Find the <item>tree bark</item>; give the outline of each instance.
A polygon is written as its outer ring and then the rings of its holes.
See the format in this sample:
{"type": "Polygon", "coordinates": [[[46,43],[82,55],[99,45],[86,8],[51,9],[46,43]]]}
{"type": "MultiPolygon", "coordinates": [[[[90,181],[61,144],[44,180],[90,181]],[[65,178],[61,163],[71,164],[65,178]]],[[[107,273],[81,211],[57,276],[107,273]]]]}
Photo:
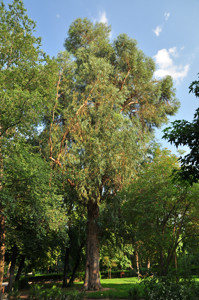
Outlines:
{"type": "Polygon", "coordinates": [[[148,258],[147,263],[147,269],[149,270],[151,266],[150,262],[150,258],[148,258]]]}
{"type": "Polygon", "coordinates": [[[5,216],[4,218],[2,207],[0,207],[0,289],[1,291],[3,281],[4,273],[5,256],[5,216]]]}
{"type": "Polygon", "coordinates": [[[65,254],[64,265],[64,269],[63,280],[62,287],[64,288],[68,286],[67,279],[68,277],[69,261],[70,247],[69,247],[67,248],[66,249],[65,254]]]}
{"type": "Polygon", "coordinates": [[[137,250],[136,249],[135,255],[136,261],[136,265],[138,277],[138,280],[140,278],[140,274],[139,261],[139,255],[137,250]]]}
{"type": "Polygon", "coordinates": [[[69,285],[72,285],[74,281],[76,272],[78,267],[80,263],[81,257],[82,249],[84,245],[85,241],[83,241],[80,246],[78,250],[76,260],[75,265],[73,269],[73,270],[69,283],[69,285]]]}
{"type": "MultiPolygon", "coordinates": [[[[2,290],[2,286],[4,273],[5,257],[5,217],[3,213],[3,204],[0,198],[0,291],[2,290]]],[[[2,188],[3,188],[2,184],[3,174],[3,158],[1,146],[1,124],[0,126],[0,193],[2,192],[2,188]]]]}
{"type": "Polygon", "coordinates": [[[87,209],[88,213],[87,230],[86,252],[86,263],[85,270],[84,289],[87,290],[97,290],[101,289],[100,279],[99,268],[99,250],[98,229],[98,225],[97,223],[99,215],[99,207],[97,203],[91,200],[88,202],[87,209]]]}
{"type": "Polygon", "coordinates": [[[15,278],[15,282],[17,282],[20,278],[22,271],[24,267],[25,261],[25,257],[26,259],[25,255],[21,255],[21,257],[18,270],[15,278]]]}
{"type": "Polygon", "coordinates": [[[13,247],[12,252],[11,264],[9,272],[9,279],[8,288],[8,292],[11,292],[12,290],[13,285],[14,281],[14,274],[16,263],[16,261],[18,253],[18,249],[16,245],[16,243],[13,247]]]}

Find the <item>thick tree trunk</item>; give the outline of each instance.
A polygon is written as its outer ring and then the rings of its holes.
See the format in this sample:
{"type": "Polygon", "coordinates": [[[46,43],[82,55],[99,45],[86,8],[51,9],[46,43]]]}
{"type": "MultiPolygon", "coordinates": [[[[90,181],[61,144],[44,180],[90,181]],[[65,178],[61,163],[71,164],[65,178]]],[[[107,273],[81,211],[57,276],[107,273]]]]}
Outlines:
{"type": "Polygon", "coordinates": [[[92,201],[89,201],[87,206],[88,214],[87,231],[86,252],[86,266],[85,270],[84,289],[87,290],[97,290],[101,289],[100,279],[99,268],[99,251],[98,230],[98,226],[97,222],[99,215],[99,207],[97,203],[92,201]]]}
{"type": "Polygon", "coordinates": [[[18,253],[18,249],[16,245],[17,244],[15,244],[12,250],[11,267],[10,265],[9,276],[8,291],[9,292],[13,291],[12,290],[13,285],[14,281],[14,274],[16,263],[16,261],[18,253]]]}
{"type": "Polygon", "coordinates": [[[22,271],[24,267],[25,261],[25,255],[21,255],[21,256],[18,269],[15,279],[15,282],[19,281],[20,277],[21,277],[22,271]]]}

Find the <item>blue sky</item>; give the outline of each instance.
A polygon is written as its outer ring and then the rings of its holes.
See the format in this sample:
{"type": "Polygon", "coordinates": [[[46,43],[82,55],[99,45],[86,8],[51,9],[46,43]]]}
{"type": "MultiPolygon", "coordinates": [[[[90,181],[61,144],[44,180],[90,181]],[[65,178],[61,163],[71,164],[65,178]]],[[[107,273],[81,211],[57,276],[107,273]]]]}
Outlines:
{"type": "MultiPolygon", "coordinates": [[[[122,0],[28,0],[24,0],[24,5],[28,12],[29,17],[33,19],[37,24],[36,35],[42,37],[42,47],[45,52],[51,56],[56,56],[58,52],[64,50],[64,41],[67,36],[67,32],[70,25],[76,18],[81,18],[88,17],[92,22],[100,21],[111,25],[112,30],[111,35],[111,39],[115,38],[121,33],[125,33],[137,40],[139,48],[147,55],[151,57],[155,60],[157,68],[155,75],[158,79],[168,74],[173,77],[177,97],[181,103],[181,107],[176,115],[170,120],[181,119],[192,121],[195,110],[198,106],[198,101],[193,94],[189,94],[189,86],[192,81],[197,79],[197,75],[199,72],[199,19],[198,15],[199,9],[199,0],[122,0]]],[[[177,149],[161,139],[162,133],[158,129],[156,136],[163,147],[168,147],[175,154],[177,149]]],[[[13,1],[4,0],[6,4],[13,1]]]]}

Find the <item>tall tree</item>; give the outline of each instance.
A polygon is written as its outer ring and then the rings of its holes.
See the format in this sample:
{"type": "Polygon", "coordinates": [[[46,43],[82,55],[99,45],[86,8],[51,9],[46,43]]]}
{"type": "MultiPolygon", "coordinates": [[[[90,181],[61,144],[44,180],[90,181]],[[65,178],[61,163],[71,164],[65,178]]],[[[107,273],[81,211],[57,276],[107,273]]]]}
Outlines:
{"type": "Polygon", "coordinates": [[[99,263],[98,221],[100,205],[109,196],[114,194],[132,179],[144,155],[147,143],[152,135],[154,126],[159,126],[167,120],[167,116],[176,112],[178,105],[172,86],[172,79],[168,77],[161,81],[153,80],[155,65],[152,59],[144,55],[142,51],[137,48],[136,41],[123,34],[118,37],[113,44],[109,41],[110,27],[100,23],[92,24],[88,19],[77,19],[70,26],[65,44],[67,52],[61,54],[59,58],[60,64],[60,73],[57,88],[58,92],[55,103],[50,128],[50,159],[62,168],[63,172],[67,173],[69,183],[76,189],[79,199],[87,206],[88,223],[87,221],[86,265],[84,287],[88,290],[95,290],[100,288],[99,263]]]}
{"type": "MultiPolygon", "coordinates": [[[[197,182],[199,178],[199,158],[198,154],[199,142],[199,107],[195,112],[193,121],[189,122],[185,120],[177,120],[172,122],[172,126],[165,129],[163,138],[174,144],[177,147],[181,145],[190,147],[190,152],[186,155],[184,157],[180,157],[181,167],[180,173],[182,177],[190,182],[190,183],[197,182]]],[[[196,80],[192,82],[189,88],[189,91],[194,93],[196,97],[199,97],[199,81],[196,80]]]]}
{"type": "MultiPolygon", "coordinates": [[[[33,134],[36,130],[38,124],[41,120],[44,112],[50,108],[50,102],[51,96],[55,94],[53,79],[55,72],[56,64],[43,54],[40,48],[40,39],[36,38],[33,34],[35,27],[35,23],[29,19],[24,8],[22,1],[18,0],[14,0],[7,8],[2,1],[0,7],[0,42],[1,46],[0,61],[0,101],[1,105],[0,116],[0,193],[2,193],[2,182],[4,174],[4,156],[9,154],[9,143],[17,138],[16,133],[27,136],[33,134]]],[[[5,203],[1,196],[0,203],[0,286],[1,288],[3,278],[4,268],[5,240],[5,218],[4,209],[5,203]]]]}

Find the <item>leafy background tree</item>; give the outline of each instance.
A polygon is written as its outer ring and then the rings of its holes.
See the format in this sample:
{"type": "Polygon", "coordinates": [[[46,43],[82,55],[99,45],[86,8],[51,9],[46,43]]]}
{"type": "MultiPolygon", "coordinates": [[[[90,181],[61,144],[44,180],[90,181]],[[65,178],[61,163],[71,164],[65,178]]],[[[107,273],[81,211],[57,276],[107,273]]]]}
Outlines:
{"type": "Polygon", "coordinates": [[[35,23],[29,19],[24,8],[22,1],[14,0],[7,9],[2,1],[0,7],[0,42],[1,46],[0,63],[0,100],[1,104],[0,121],[0,191],[1,195],[0,208],[0,287],[2,284],[4,269],[5,239],[5,213],[4,208],[6,204],[2,197],[3,189],[2,182],[4,175],[4,157],[9,155],[9,151],[10,143],[17,142],[18,135],[20,134],[26,137],[33,135],[37,130],[37,126],[41,121],[45,111],[50,108],[50,99],[56,92],[54,85],[54,81],[53,77],[56,69],[56,63],[50,60],[41,50],[41,46],[40,39],[34,37],[33,33],[35,28],[35,23]]]}
{"type": "MultiPolygon", "coordinates": [[[[199,109],[196,110],[193,121],[189,122],[185,120],[177,120],[172,123],[172,126],[165,129],[163,138],[167,139],[168,141],[172,143],[177,147],[181,145],[185,146],[185,145],[189,147],[190,151],[184,157],[180,157],[181,167],[181,171],[180,171],[182,178],[189,181],[190,183],[197,182],[199,177],[199,160],[198,156],[199,140],[199,109]]],[[[199,95],[199,81],[196,80],[192,82],[189,88],[189,92],[193,92],[197,98],[199,95]]]]}
{"type": "MultiPolygon", "coordinates": [[[[14,264],[13,260],[23,255],[28,259],[32,261],[37,265],[38,257],[45,256],[49,248],[53,245],[52,240],[59,242],[59,246],[67,241],[67,232],[65,228],[67,222],[67,218],[65,210],[63,206],[63,201],[62,196],[57,194],[56,190],[57,188],[55,184],[49,186],[51,175],[51,169],[49,164],[37,152],[33,146],[27,143],[27,140],[18,136],[17,143],[10,143],[9,152],[9,156],[4,156],[4,175],[2,195],[5,203],[6,227],[6,231],[7,235],[6,240],[7,256],[9,251],[14,252],[12,262],[14,264]]],[[[11,264],[11,271],[9,283],[9,288],[11,291],[13,282],[15,266],[11,264]]],[[[58,244],[54,244],[55,249],[58,244]]]]}
{"type": "Polygon", "coordinates": [[[166,150],[161,151],[157,149],[151,162],[146,163],[143,169],[139,174],[137,179],[128,187],[126,193],[124,193],[125,199],[122,210],[124,214],[124,218],[128,226],[127,228],[131,234],[134,244],[139,245],[137,250],[145,261],[146,266],[149,258],[152,264],[158,266],[157,272],[161,275],[168,275],[169,270],[173,268],[177,268],[177,254],[180,250],[182,246],[192,234],[189,231],[194,222],[193,215],[198,199],[197,193],[198,185],[191,188],[188,184],[173,176],[173,171],[178,168],[179,169],[177,157],[171,154],[166,150]]]}

